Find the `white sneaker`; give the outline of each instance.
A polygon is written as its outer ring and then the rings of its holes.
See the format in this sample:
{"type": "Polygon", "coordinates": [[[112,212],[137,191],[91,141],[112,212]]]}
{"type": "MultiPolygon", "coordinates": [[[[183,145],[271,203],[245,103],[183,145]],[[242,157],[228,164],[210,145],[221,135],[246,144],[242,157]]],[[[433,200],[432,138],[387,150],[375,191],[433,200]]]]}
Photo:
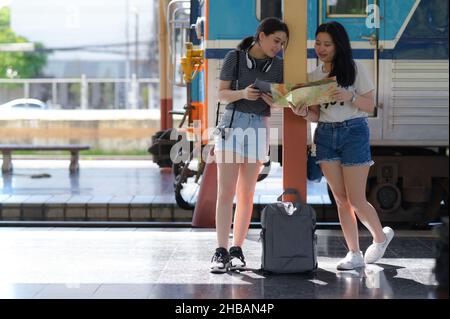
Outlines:
{"type": "Polygon", "coordinates": [[[383,257],[384,254],[387,247],[391,241],[394,236],[394,232],[392,228],[388,227],[383,227],[383,231],[386,237],[385,241],[382,243],[372,243],[367,249],[364,256],[364,260],[366,264],[374,263],[383,257]]]}
{"type": "Polygon", "coordinates": [[[357,252],[349,251],[344,259],[341,260],[337,265],[337,269],[340,270],[352,270],[356,268],[363,267],[364,265],[364,261],[363,256],[361,251],[357,252]]]}

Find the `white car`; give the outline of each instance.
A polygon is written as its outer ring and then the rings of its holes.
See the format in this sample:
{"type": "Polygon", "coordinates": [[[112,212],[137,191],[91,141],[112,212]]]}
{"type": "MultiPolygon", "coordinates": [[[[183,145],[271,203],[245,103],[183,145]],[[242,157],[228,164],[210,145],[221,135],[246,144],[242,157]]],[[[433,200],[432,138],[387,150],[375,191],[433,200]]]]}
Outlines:
{"type": "Polygon", "coordinates": [[[0,105],[0,110],[11,109],[49,109],[48,105],[41,101],[37,99],[26,98],[22,98],[20,99],[16,99],[8,102],[4,104],[0,105]]]}

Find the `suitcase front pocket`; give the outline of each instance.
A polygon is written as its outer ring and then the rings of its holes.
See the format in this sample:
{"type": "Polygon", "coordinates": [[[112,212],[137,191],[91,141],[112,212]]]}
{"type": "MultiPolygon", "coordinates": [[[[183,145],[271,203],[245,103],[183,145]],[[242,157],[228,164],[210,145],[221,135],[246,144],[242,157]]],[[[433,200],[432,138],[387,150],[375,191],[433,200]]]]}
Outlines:
{"type": "Polygon", "coordinates": [[[272,250],[274,258],[286,258],[310,256],[312,244],[311,231],[306,231],[308,234],[305,233],[305,229],[301,229],[304,227],[299,227],[298,223],[299,219],[294,217],[278,218],[276,220],[276,227],[273,227],[273,233],[272,250]]]}

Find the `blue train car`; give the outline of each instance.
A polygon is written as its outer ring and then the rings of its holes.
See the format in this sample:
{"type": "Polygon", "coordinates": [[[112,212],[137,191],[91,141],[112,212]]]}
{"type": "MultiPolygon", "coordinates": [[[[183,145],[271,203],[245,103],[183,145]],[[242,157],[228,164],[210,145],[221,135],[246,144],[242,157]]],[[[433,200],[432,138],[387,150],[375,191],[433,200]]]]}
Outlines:
{"type": "MultiPolygon", "coordinates": [[[[315,68],[319,62],[314,52],[315,30],[322,23],[334,20],[345,25],[351,39],[354,57],[365,65],[371,74],[376,85],[376,109],[369,119],[372,150],[376,164],[372,167],[368,184],[368,196],[384,221],[426,221],[438,216],[443,201],[448,204],[448,164],[449,88],[448,61],[449,5],[446,0],[307,0],[308,70],[315,68]]],[[[260,20],[269,16],[283,17],[283,4],[282,0],[191,0],[190,23],[196,25],[199,46],[203,48],[206,60],[204,72],[195,85],[206,108],[208,126],[214,126],[217,98],[217,82],[222,60],[227,52],[235,47],[242,38],[253,34],[260,20]]],[[[283,113],[274,111],[270,120],[271,126],[281,129],[283,113]]],[[[271,146],[281,148],[281,132],[271,139],[271,146]]]]}

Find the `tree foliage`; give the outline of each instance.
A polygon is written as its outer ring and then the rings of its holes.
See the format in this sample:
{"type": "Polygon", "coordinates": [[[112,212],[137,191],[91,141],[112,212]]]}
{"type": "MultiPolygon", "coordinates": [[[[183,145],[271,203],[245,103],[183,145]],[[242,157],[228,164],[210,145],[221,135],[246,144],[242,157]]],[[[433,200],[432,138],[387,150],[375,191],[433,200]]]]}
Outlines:
{"type": "MultiPolygon", "coordinates": [[[[39,43],[35,43],[35,52],[0,52],[0,78],[31,78],[40,76],[43,68],[46,64],[47,60],[47,54],[43,50],[43,45],[39,43]]],[[[27,38],[17,35],[10,27],[10,19],[9,8],[3,7],[0,11],[0,45],[3,43],[25,43],[29,42],[27,38]]]]}

